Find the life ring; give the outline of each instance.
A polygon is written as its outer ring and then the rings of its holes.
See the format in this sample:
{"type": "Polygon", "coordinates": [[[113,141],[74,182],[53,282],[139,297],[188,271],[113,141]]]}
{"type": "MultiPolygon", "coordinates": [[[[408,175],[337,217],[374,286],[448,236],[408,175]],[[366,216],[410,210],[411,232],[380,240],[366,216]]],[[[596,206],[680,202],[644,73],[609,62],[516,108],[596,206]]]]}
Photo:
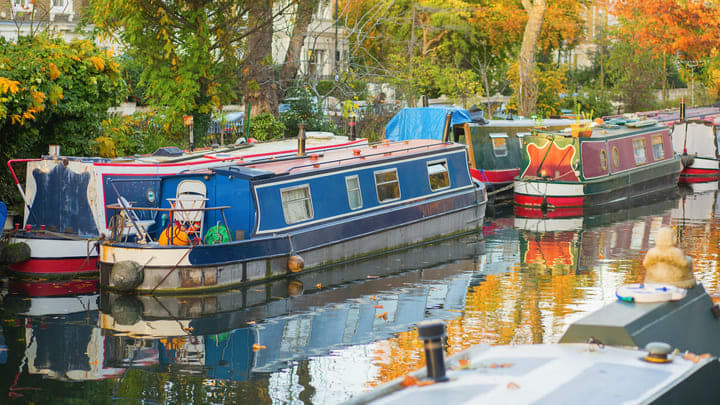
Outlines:
{"type": "Polygon", "coordinates": [[[619,300],[629,302],[646,303],[674,301],[679,300],[685,297],[687,290],[682,288],[664,284],[650,284],[636,283],[620,286],[616,291],[616,295],[619,300]]]}

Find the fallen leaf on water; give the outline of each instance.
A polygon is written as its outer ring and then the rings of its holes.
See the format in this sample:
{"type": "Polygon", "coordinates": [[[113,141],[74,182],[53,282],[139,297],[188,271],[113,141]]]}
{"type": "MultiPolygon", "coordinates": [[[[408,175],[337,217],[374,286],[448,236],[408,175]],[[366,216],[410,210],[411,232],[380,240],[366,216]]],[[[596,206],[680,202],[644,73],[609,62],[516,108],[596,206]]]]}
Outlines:
{"type": "Polygon", "coordinates": [[[379,319],[387,320],[387,312],[385,312],[379,315],[378,316],[379,319]]]}
{"type": "Polygon", "coordinates": [[[373,305],[373,308],[381,308],[379,309],[383,308],[383,305],[377,304],[379,305],[373,305]]]}
{"type": "Polygon", "coordinates": [[[258,350],[266,349],[266,346],[258,344],[253,344],[253,351],[260,351],[258,350]]]}
{"type": "Polygon", "coordinates": [[[521,387],[517,384],[513,382],[511,382],[507,384],[507,389],[516,390],[520,388],[521,387]]]}
{"type": "Polygon", "coordinates": [[[320,283],[319,283],[314,286],[319,289],[323,288],[322,287],[322,284],[320,283]]]}

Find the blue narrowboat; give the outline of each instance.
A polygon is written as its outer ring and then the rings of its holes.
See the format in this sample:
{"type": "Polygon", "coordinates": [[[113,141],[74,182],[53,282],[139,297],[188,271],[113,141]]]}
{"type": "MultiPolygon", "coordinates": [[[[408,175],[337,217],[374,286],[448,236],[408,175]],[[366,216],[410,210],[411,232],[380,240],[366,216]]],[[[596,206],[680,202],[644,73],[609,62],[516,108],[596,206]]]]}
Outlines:
{"type": "Polygon", "coordinates": [[[297,156],[234,164],[162,177],[156,207],[135,208],[122,198],[108,207],[121,211],[137,232],[130,240],[120,231],[102,243],[99,260],[101,288],[143,292],[182,292],[214,289],[278,278],[292,272],[305,271],[445,236],[474,230],[481,226],[487,199],[484,185],[472,179],[468,169],[466,149],[463,145],[433,140],[410,140],[344,148],[309,154],[299,152],[297,156]],[[151,212],[153,217],[146,229],[136,210],[151,212]]]}

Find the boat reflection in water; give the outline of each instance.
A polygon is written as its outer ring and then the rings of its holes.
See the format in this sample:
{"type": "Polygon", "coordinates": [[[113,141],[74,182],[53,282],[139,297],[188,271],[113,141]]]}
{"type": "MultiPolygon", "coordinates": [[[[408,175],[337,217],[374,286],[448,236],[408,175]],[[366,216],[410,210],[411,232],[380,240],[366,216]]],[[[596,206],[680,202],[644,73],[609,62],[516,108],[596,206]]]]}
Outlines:
{"type": "Polygon", "coordinates": [[[474,275],[478,257],[485,252],[481,235],[474,233],[464,237],[442,241],[367,260],[277,281],[213,295],[193,296],[131,296],[102,292],[100,326],[115,332],[113,345],[118,348],[117,366],[124,366],[139,341],[156,343],[160,353],[159,364],[171,366],[176,372],[205,374],[210,378],[246,380],[254,373],[271,372],[286,366],[289,361],[327,353],[336,347],[366,343],[390,337],[393,333],[410,329],[415,323],[428,317],[445,319],[456,316],[464,307],[464,298],[474,275]]]}
{"type": "Polygon", "coordinates": [[[669,226],[671,222],[671,209],[677,207],[678,199],[672,198],[602,214],[590,216],[567,218],[541,219],[515,217],[515,227],[523,233],[521,240],[521,261],[531,269],[563,274],[570,272],[585,273],[592,271],[605,259],[628,259],[649,248],[656,232],[662,226],[669,226]]]}
{"type": "MultiPolygon", "coordinates": [[[[448,319],[463,310],[466,292],[477,272],[478,258],[484,254],[484,243],[479,233],[472,233],[345,265],[341,269],[335,268],[212,295],[170,296],[132,296],[109,293],[35,297],[13,293],[6,297],[6,312],[12,312],[20,326],[25,325],[25,351],[21,369],[27,364],[29,374],[60,380],[94,380],[123,375],[128,369],[142,369],[149,372],[175,373],[227,380],[247,380],[255,373],[268,373],[287,366],[288,361],[326,353],[337,347],[371,342],[411,328],[419,321],[429,317],[448,319]]],[[[15,291],[33,290],[36,286],[18,282],[15,291]]]]}
{"type": "MultiPolygon", "coordinates": [[[[24,341],[26,346],[20,369],[26,364],[28,374],[37,375],[57,380],[72,381],[98,380],[116,376],[124,370],[107,366],[105,361],[107,337],[97,328],[98,316],[98,307],[97,280],[74,280],[58,282],[34,282],[10,279],[8,285],[8,295],[3,298],[4,313],[15,317],[16,326],[24,325],[24,341]]],[[[9,391],[17,396],[22,396],[11,387],[9,391]]]]}

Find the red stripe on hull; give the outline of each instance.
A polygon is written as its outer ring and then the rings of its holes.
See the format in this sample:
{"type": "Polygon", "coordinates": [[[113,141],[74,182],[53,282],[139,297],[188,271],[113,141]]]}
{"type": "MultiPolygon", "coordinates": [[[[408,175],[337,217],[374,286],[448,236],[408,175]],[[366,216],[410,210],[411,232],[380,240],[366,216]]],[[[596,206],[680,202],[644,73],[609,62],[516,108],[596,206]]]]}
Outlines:
{"type": "Polygon", "coordinates": [[[491,184],[499,185],[500,184],[507,184],[512,183],[515,177],[519,176],[520,172],[519,168],[515,169],[497,170],[479,170],[470,168],[471,176],[481,181],[491,184]]]}
{"type": "Polygon", "coordinates": [[[97,263],[97,257],[88,258],[60,259],[32,259],[19,263],[12,264],[8,266],[11,271],[20,275],[37,276],[65,276],[81,274],[90,274],[98,272],[97,263]]]}
{"type": "Polygon", "coordinates": [[[720,170],[716,169],[706,169],[690,168],[686,168],[681,172],[679,180],[680,183],[697,183],[704,182],[717,181],[720,177],[720,170]]]}
{"type": "Polygon", "coordinates": [[[10,279],[8,289],[13,292],[20,292],[31,297],[41,297],[60,296],[82,294],[92,294],[97,293],[98,287],[98,280],[80,280],[64,282],[23,282],[10,279]]]}
{"type": "MultiPolygon", "coordinates": [[[[561,197],[557,197],[547,196],[547,207],[552,208],[556,207],[559,208],[582,207],[584,200],[583,196],[561,197]]],[[[521,194],[515,193],[514,198],[515,205],[530,207],[541,207],[543,202],[544,197],[540,196],[523,195],[521,194]]]]}

